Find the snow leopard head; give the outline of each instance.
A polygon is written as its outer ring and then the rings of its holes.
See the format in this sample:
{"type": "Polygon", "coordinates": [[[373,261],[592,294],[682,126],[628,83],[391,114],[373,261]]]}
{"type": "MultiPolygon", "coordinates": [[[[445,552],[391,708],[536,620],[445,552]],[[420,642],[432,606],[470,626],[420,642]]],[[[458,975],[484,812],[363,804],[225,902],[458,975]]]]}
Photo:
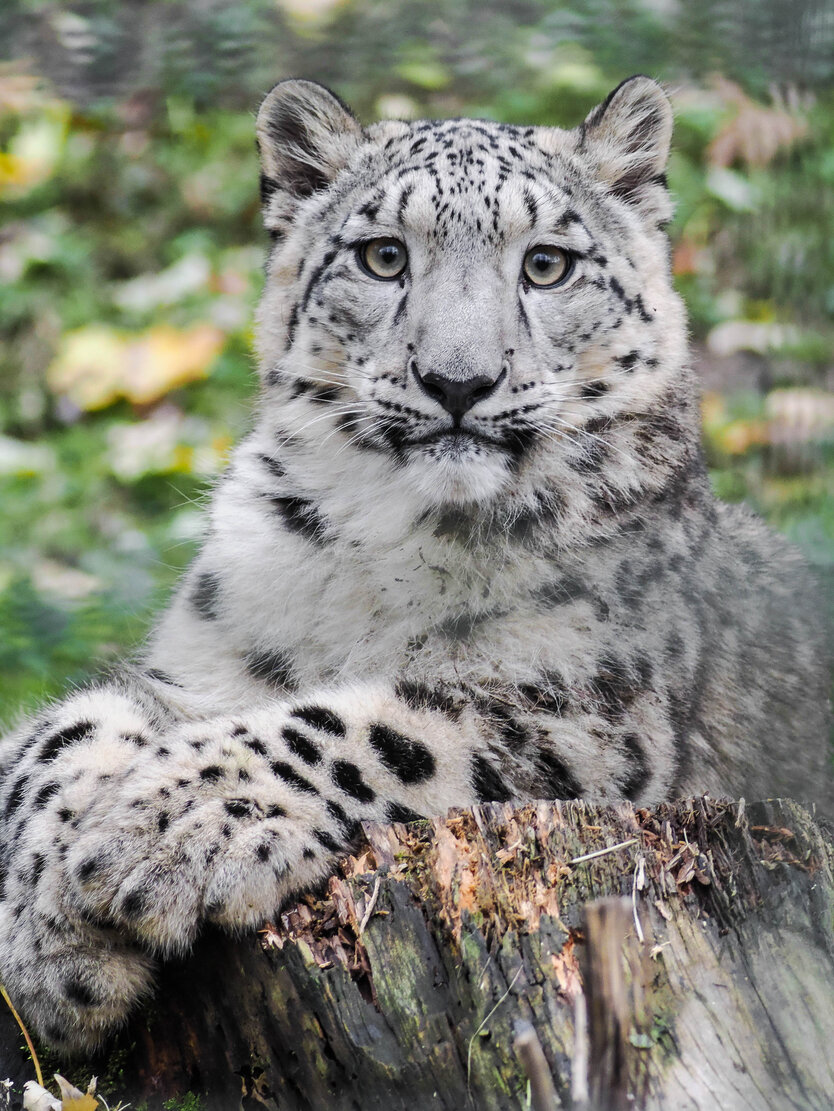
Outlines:
{"type": "Polygon", "coordinates": [[[603,488],[629,498],[693,430],[656,419],[681,407],[685,328],[679,300],[671,289],[665,225],[672,214],[664,173],[672,130],[670,102],[655,81],[638,76],[623,83],[574,130],[509,125],[477,120],[387,121],[365,128],[331,92],[314,83],[292,80],[278,84],[261,105],[257,123],[265,223],[274,241],[259,316],[259,342],[267,404],[279,411],[286,436],[318,458],[345,460],[367,452],[382,457],[427,505],[486,503],[521,489],[532,471],[598,499],[603,488]]]}

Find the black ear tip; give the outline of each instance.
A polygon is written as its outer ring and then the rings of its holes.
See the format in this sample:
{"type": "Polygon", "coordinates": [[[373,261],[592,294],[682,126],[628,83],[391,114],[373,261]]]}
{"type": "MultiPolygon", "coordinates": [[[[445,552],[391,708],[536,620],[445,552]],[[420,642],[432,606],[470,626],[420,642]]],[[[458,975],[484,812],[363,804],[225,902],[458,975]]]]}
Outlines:
{"type": "Polygon", "coordinates": [[[658,92],[665,96],[662,84],[655,78],[647,74],[639,73],[630,76],[621,81],[609,95],[613,98],[630,86],[642,86],[648,91],[658,92]]]}
{"type": "Polygon", "coordinates": [[[659,83],[649,75],[641,73],[636,73],[622,80],[615,91],[635,81],[647,81],[654,85],[659,83]]]}
{"type": "Polygon", "coordinates": [[[286,109],[291,107],[324,109],[325,115],[337,108],[351,119],[356,118],[353,112],[340,96],[323,84],[304,78],[285,78],[277,82],[261,100],[258,113],[259,122],[282,106],[286,109]]]}
{"type": "Polygon", "coordinates": [[[643,74],[634,74],[620,82],[589,115],[585,122],[592,125],[601,120],[611,106],[616,103],[631,102],[636,103],[640,101],[652,100],[659,104],[664,103],[669,106],[669,97],[659,82],[650,76],[643,74]]]}

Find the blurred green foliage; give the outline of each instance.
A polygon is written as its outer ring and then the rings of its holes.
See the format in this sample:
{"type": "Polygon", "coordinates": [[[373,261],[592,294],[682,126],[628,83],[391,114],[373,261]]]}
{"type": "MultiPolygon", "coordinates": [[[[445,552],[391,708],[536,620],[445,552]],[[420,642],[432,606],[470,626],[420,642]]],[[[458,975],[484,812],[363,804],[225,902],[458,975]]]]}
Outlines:
{"type": "Polygon", "coordinates": [[[830,395],[834,301],[834,87],[834,19],[823,0],[704,0],[696,6],[633,0],[510,0],[240,0],[236,4],[147,0],[127,5],[96,0],[68,5],[46,0],[6,0],[0,11],[0,265],[0,701],[4,715],[64,688],[134,645],[200,539],[202,501],[232,442],[245,430],[254,389],[250,315],[259,289],[263,238],[259,227],[253,117],[259,97],[281,76],[303,75],[329,83],[363,115],[478,115],[503,120],[572,126],[624,76],[643,71],[670,82],[679,118],[669,180],[679,205],[672,231],[676,280],[689,305],[696,350],[706,380],[705,428],[716,488],[725,499],[746,499],[798,542],[826,575],[834,564],[834,414],[830,395]]]}

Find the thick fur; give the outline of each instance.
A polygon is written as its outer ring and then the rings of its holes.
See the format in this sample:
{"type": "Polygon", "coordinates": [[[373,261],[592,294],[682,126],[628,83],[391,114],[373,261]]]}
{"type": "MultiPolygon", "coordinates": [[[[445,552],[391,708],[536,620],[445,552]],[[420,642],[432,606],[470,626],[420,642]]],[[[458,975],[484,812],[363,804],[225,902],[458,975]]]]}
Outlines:
{"type": "Polygon", "coordinates": [[[699,395],[688,366],[684,313],[671,285],[664,225],[671,210],[663,176],[671,129],[669,101],[654,82],[638,77],[618,88],[575,132],[465,120],[380,123],[365,130],[328,91],[307,82],[283,82],[264,101],[258,120],[265,222],[274,239],[258,320],[263,389],[257,420],[215,493],[202,550],[139,660],[118,677],[52,707],[7,738],[2,749],[6,867],[0,921],[0,973],[18,1006],[45,1037],[66,1047],[94,1045],[150,986],[155,958],[187,947],[206,920],[237,929],[263,922],[287,896],[322,880],[349,846],[361,819],[402,820],[484,800],[583,797],[652,802],[684,793],[823,796],[826,790],[826,686],[821,633],[801,560],[745,510],[715,504],[699,445],[699,395]],[[453,418],[420,385],[428,372],[456,381],[486,377],[494,387],[453,426],[453,418]],[[357,263],[357,245],[384,235],[407,244],[409,268],[395,281],[377,281],[357,263]],[[574,270],[556,288],[537,288],[522,278],[523,256],[538,243],[571,251],[574,270]]]}

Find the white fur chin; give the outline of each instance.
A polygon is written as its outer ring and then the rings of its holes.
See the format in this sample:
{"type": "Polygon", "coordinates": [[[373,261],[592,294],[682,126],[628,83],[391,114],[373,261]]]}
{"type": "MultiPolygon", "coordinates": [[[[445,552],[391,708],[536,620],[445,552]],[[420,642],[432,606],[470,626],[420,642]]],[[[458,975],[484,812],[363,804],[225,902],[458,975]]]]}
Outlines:
{"type": "Polygon", "coordinates": [[[496,498],[506,488],[510,475],[506,458],[500,451],[490,451],[486,454],[464,450],[455,454],[420,453],[411,459],[404,473],[423,501],[433,507],[452,504],[459,505],[470,503],[485,504],[496,498]]]}

